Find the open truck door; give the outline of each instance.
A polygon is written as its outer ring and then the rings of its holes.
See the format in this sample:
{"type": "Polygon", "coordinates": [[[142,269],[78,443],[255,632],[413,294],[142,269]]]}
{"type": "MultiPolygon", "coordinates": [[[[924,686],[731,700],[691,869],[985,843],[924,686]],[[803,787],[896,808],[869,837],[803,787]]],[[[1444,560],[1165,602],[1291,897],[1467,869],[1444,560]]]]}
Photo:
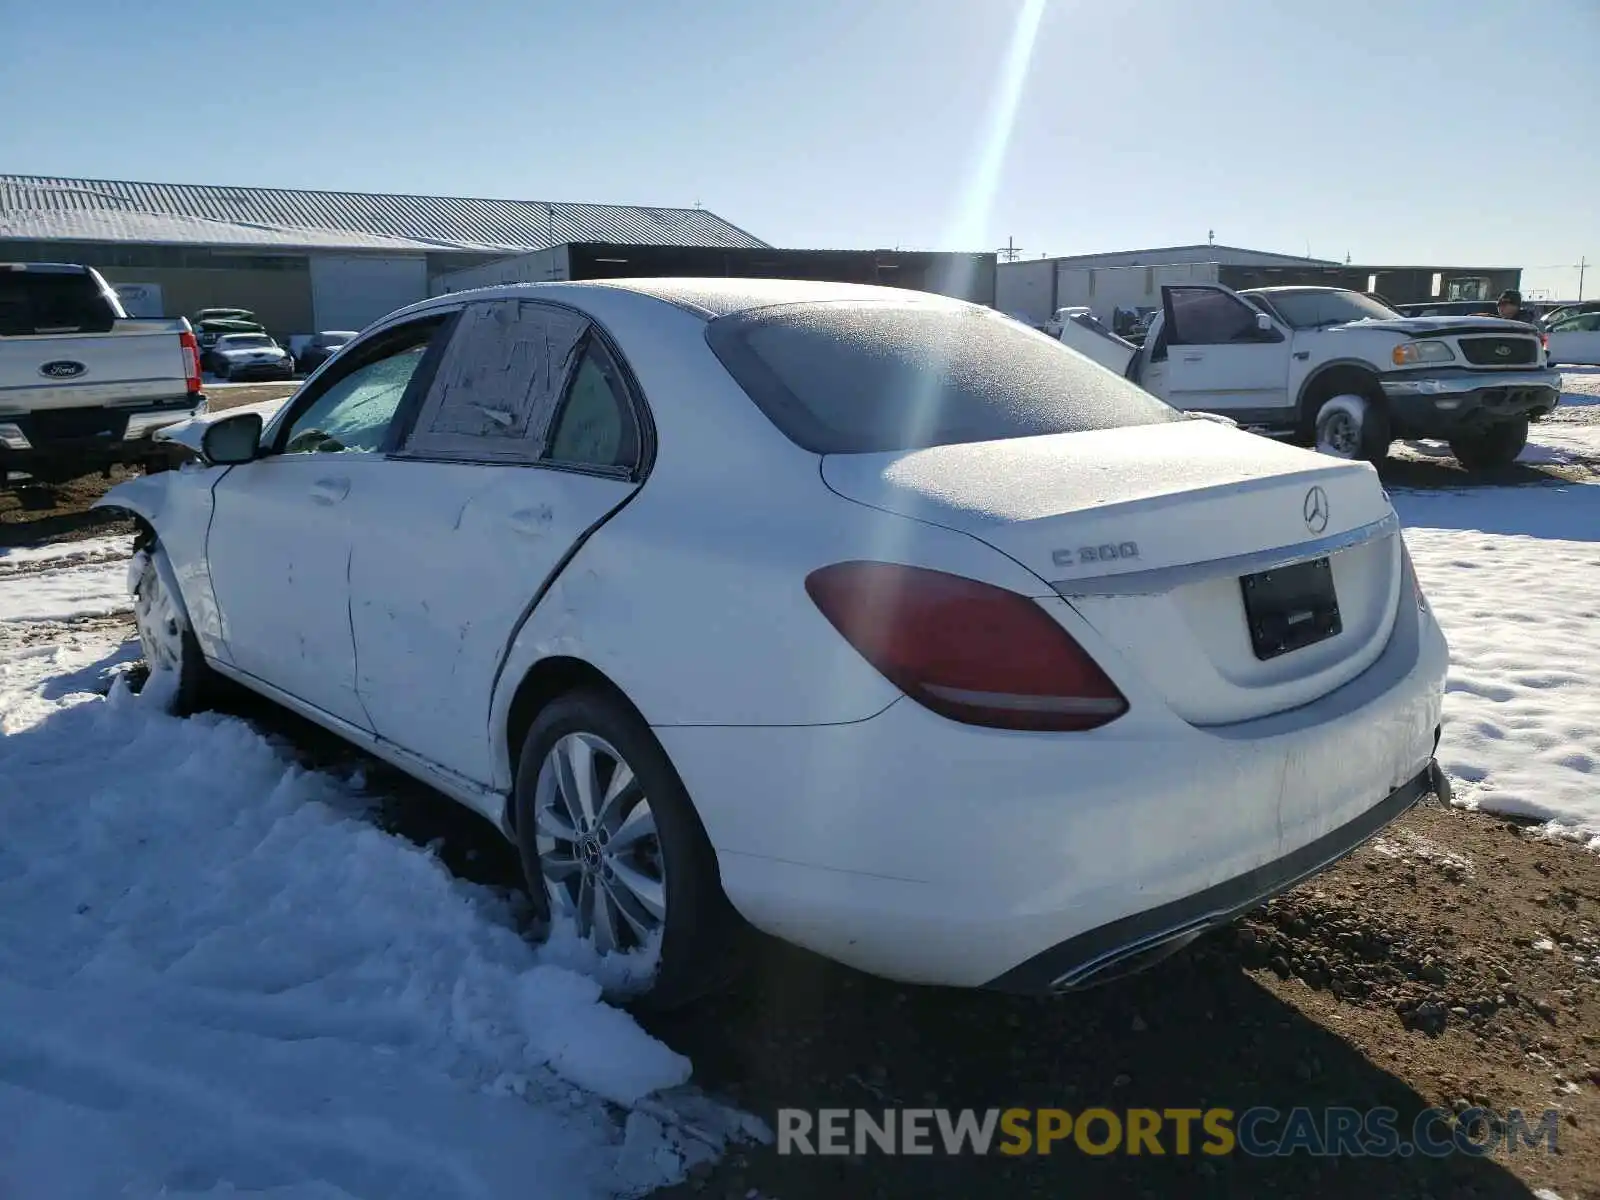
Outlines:
{"type": "Polygon", "coordinates": [[[1220,284],[1163,285],[1162,314],[1143,352],[1139,383],[1177,409],[1219,412],[1249,425],[1279,418],[1292,407],[1288,391],[1291,339],[1278,323],[1220,284]]]}

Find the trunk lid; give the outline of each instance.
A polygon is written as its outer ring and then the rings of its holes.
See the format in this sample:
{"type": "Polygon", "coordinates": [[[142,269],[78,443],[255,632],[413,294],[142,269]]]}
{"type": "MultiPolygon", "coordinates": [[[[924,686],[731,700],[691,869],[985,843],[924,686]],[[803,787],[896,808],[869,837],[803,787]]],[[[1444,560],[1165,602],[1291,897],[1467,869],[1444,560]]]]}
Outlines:
{"type": "Polygon", "coordinates": [[[1115,677],[1132,669],[1182,719],[1201,725],[1240,721],[1302,705],[1353,678],[1380,654],[1394,623],[1401,585],[1399,526],[1372,467],[1314,454],[1210,422],[1196,421],[939,447],[900,453],[825,456],[821,474],[831,490],[865,505],[966,532],[1020,562],[1076,608],[1124,662],[1103,664],[1115,677]],[[1263,659],[1257,653],[1241,578],[1325,556],[1337,599],[1341,631],[1311,644],[1263,659]]]}
{"type": "Polygon", "coordinates": [[[102,406],[129,407],[181,398],[186,394],[185,366],[179,338],[184,323],[177,320],[120,319],[109,333],[0,336],[0,416],[49,409],[102,406]]]}

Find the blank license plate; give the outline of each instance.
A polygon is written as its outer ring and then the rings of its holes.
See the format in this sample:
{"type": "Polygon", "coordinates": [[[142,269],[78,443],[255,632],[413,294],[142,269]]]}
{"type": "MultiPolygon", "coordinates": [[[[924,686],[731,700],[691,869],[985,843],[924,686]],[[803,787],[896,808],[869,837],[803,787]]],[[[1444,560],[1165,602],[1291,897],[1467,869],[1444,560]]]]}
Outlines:
{"type": "Polygon", "coordinates": [[[1322,558],[1240,578],[1243,600],[1254,653],[1258,659],[1268,660],[1337,635],[1343,630],[1329,559],[1322,558]]]}

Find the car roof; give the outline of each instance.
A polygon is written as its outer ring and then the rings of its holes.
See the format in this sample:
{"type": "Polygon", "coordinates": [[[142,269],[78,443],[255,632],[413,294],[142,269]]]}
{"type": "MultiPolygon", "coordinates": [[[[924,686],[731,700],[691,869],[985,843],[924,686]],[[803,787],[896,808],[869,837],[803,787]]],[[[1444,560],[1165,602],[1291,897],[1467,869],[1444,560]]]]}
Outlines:
{"type": "Polygon", "coordinates": [[[566,294],[589,289],[630,292],[690,310],[710,319],[771,305],[866,300],[957,305],[967,303],[942,296],[895,287],[808,280],[710,277],[706,278],[632,278],[590,281],[510,284],[448,294],[414,307],[413,311],[452,301],[566,294]]]}

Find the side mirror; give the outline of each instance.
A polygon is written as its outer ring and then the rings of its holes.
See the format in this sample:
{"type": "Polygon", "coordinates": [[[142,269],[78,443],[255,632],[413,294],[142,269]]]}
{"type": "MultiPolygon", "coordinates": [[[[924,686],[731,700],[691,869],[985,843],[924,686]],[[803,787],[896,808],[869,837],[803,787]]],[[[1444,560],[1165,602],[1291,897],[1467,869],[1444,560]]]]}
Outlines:
{"type": "Polygon", "coordinates": [[[1267,314],[1258,312],[1255,319],[1256,327],[1259,332],[1266,333],[1274,332],[1275,326],[1272,320],[1267,314]]]}
{"type": "Polygon", "coordinates": [[[208,463],[215,465],[234,465],[252,461],[258,456],[260,436],[263,429],[263,420],[258,412],[245,412],[223,418],[207,425],[201,441],[201,454],[208,463]]]}

